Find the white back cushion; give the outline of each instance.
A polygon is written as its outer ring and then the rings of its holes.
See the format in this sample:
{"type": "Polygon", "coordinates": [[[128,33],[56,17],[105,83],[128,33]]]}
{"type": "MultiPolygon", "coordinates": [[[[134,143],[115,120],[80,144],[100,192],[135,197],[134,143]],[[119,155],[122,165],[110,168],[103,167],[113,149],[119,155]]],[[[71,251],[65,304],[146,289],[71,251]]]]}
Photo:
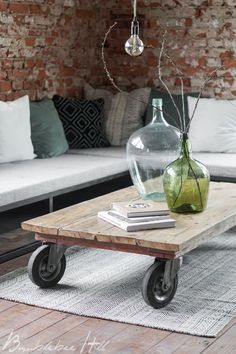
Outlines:
{"type": "MultiPolygon", "coordinates": [[[[195,114],[190,126],[189,136],[193,151],[198,152],[221,152],[236,153],[236,100],[217,100],[213,98],[200,98],[195,114]]],[[[189,115],[191,116],[198,98],[188,96],[188,103],[189,115]]]]}
{"type": "Polygon", "coordinates": [[[33,152],[33,147],[31,139],[30,113],[29,102],[29,96],[24,96],[14,101],[4,102],[0,100],[0,163],[23,160],[33,159],[35,156],[33,152]]]}

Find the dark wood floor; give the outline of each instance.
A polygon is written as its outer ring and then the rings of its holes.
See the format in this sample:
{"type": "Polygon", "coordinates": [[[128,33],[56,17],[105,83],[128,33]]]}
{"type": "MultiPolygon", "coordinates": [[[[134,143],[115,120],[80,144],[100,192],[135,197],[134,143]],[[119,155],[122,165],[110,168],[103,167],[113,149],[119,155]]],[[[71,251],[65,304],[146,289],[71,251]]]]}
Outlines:
{"type": "MultiPolygon", "coordinates": [[[[201,353],[208,354],[236,354],[236,318],[229,323],[216,338],[207,338],[175,333],[138,326],[91,318],[53,311],[3,300],[0,300],[0,351],[3,353],[15,352],[38,353],[96,353],[119,354],[141,354],[145,353],[154,354],[197,354],[201,353]]],[[[0,265],[0,275],[27,264],[29,256],[27,255],[0,265]]]]}

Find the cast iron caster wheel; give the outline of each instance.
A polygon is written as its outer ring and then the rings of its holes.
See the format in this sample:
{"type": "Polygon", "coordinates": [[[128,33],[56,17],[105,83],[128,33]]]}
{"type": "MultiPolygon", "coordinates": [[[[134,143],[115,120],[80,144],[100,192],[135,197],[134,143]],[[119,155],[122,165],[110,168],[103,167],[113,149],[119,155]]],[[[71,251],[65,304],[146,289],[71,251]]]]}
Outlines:
{"type": "Polygon", "coordinates": [[[178,277],[177,273],[175,277],[172,281],[169,288],[164,290],[162,288],[164,274],[165,262],[159,262],[155,261],[150,267],[147,271],[143,279],[142,286],[142,294],[144,299],[146,303],[154,308],[160,308],[164,307],[171,302],[176,292],[178,284],[178,277]]]}
{"type": "Polygon", "coordinates": [[[64,274],[66,267],[66,259],[64,254],[61,259],[56,268],[51,273],[47,269],[47,264],[49,255],[50,245],[41,245],[31,256],[28,265],[28,274],[31,281],[37,285],[42,288],[52,287],[56,285],[60,280],[64,274]]]}

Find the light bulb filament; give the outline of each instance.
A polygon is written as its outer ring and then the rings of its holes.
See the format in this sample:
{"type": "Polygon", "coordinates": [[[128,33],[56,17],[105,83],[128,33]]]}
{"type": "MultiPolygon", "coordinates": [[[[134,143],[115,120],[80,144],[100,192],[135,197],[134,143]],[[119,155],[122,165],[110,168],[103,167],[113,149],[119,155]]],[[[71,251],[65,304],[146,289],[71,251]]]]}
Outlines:
{"type": "Polygon", "coordinates": [[[142,41],[139,37],[139,23],[136,17],[135,16],[131,24],[131,34],[130,38],[126,41],[125,46],[125,50],[129,55],[134,56],[136,56],[141,55],[144,49],[144,45],[142,41]]]}

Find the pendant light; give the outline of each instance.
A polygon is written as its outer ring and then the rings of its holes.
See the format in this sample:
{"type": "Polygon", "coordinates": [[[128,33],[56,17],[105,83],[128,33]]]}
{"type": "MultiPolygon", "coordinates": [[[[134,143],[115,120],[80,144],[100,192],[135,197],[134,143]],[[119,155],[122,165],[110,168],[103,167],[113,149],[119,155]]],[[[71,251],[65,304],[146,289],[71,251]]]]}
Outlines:
{"type": "Polygon", "coordinates": [[[144,45],[142,41],[139,37],[139,22],[137,19],[137,0],[134,0],[133,3],[134,14],[133,19],[131,25],[131,34],[130,38],[126,41],[125,46],[125,50],[129,55],[134,56],[136,56],[141,55],[144,49],[144,45]]]}

